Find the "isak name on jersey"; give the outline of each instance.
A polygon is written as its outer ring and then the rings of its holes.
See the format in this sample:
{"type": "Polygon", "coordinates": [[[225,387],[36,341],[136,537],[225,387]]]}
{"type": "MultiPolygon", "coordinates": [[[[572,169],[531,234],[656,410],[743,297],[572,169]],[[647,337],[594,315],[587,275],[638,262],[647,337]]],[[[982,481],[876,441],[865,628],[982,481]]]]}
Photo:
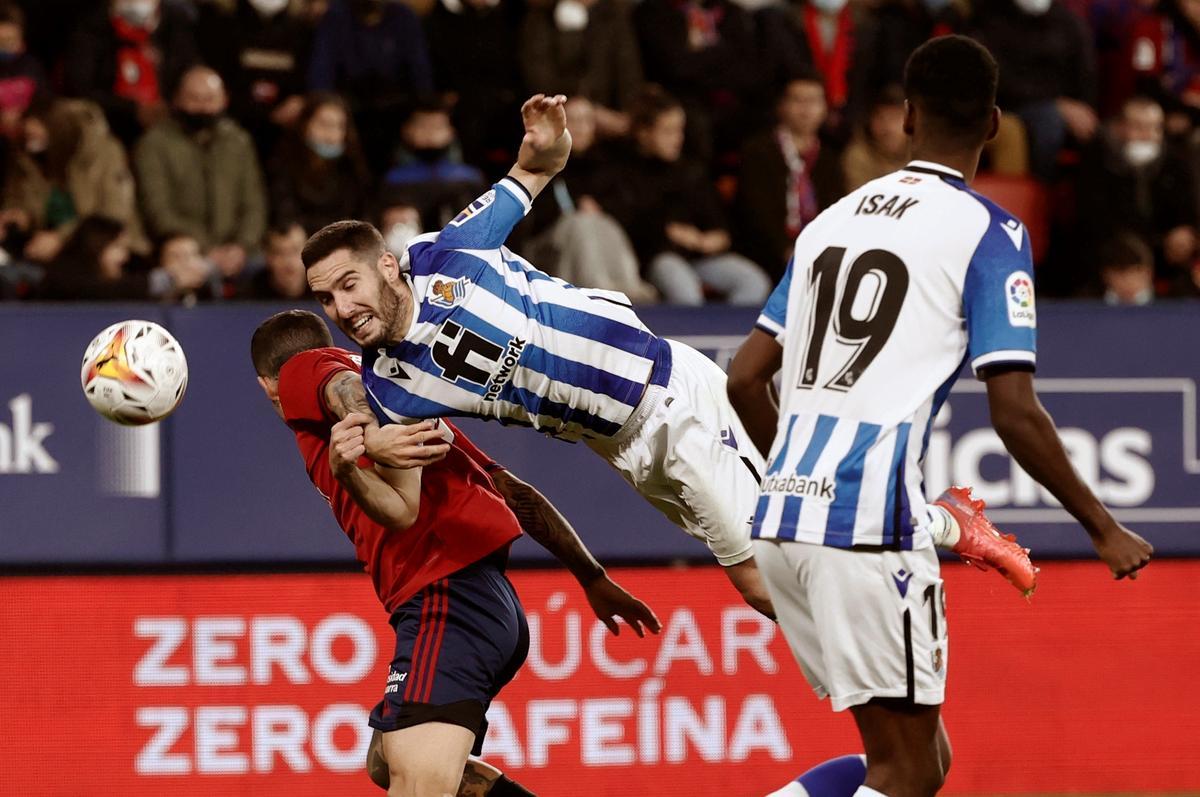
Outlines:
{"type": "Polygon", "coordinates": [[[917,199],[900,195],[873,194],[865,196],[861,199],[853,215],[882,215],[899,221],[904,213],[910,208],[919,203],[917,199]]]}

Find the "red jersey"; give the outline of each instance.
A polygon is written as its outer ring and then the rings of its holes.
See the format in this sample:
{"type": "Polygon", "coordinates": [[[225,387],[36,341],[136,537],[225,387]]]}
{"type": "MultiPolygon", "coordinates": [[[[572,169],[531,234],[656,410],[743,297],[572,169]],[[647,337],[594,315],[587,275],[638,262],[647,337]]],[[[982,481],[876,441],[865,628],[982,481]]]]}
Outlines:
{"type": "MultiPolygon", "coordinates": [[[[279,374],[279,396],[286,422],[293,431],[311,481],[329,503],[340,526],[354,544],[358,560],[362,561],[385,608],[391,613],[426,586],[506,546],[522,534],[519,523],[495,487],[488,471],[500,467],[472,444],[462,432],[451,425],[455,437],[446,458],[422,470],[419,513],[414,524],[406,530],[388,529],[372,521],[336,479],[328,463],[330,431],[336,420],[325,404],[325,388],[330,379],[346,369],[359,373],[359,359],[339,348],[324,348],[303,352],[286,361],[279,374]]],[[[365,457],[358,465],[362,468],[374,467],[365,457]]]]}

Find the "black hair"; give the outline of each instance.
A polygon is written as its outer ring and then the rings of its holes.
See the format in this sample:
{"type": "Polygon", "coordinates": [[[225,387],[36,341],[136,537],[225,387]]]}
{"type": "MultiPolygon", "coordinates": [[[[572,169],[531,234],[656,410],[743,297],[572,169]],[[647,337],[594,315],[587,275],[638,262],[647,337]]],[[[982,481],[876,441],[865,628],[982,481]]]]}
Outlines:
{"type": "Polygon", "coordinates": [[[986,139],[995,105],[999,72],[997,63],[989,51],[975,40],[958,34],[932,39],[915,50],[907,61],[904,73],[904,92],[907,100],[923,114],[929,133],[935,138],[963,145],[978,146],[986,139]]]}
{"type": "Polygon", "coordinates": [[[290,358],[304,351],[334,346],[333,339],[324,321],[314,313],[304,310],[289,310],[272,315],[257,327],[251,339],[251,357],[256,373],[264,378],[277,378],[282,367],[290,358]]]}
{"type": "Polygon", "coordinates": [[[0,24],[10,24],[19,27],[24,31],[26,24],[25,16],[22,10],[16,3],[5,1],[0,3],[0,24]]]}
{"type": "Polygon", "coordinates": [[[339,250],[348,249],[354,254],[367,258],[372,265],[386,250],[385,242],[377,228],[367,222],[352,220],[343,220],[327,225],[312,235],[305,244],[302,254],[303,263],[307,269],[339,250]]]}
{"type": "Polygon", "coordinates": [[[647,84],[642,91],[634,100],[630,108],[631,125],[634,131],[653,128],[661,116],[671,111],[684,108],[679,100],[659,86],[654,84],[647,84]]]}
{"type": "Polygon", "coordinates": [[[1105,241],[1098,250],[1098,264],[1101,269],[1111,268],[1121,270],[1133,267],[1152,267],[1154,263],[1154,256],[1150,247],[1140,235],[1127,231],[1122,231],[1105,241]]]}

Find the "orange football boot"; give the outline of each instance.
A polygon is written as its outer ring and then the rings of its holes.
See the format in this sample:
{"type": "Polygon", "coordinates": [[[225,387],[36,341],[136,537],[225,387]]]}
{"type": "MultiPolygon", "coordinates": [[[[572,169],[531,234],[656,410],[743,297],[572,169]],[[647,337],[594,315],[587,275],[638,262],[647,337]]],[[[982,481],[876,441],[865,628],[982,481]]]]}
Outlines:
{"type": "Polygon", "coordinates": [[[983,569],[994,568],[1028,599],[1035,591],[1038,568],[1033,565],[1029,556],[1029,550],[1020,546],[1013,534],[1000,534],[984,513],[985,503],[978,499],[973,499],[969,488],[951,486],[933,503],[946,509],[956,521],[960,530],[960,538],[952,548],[966,563],[983,569]]]}

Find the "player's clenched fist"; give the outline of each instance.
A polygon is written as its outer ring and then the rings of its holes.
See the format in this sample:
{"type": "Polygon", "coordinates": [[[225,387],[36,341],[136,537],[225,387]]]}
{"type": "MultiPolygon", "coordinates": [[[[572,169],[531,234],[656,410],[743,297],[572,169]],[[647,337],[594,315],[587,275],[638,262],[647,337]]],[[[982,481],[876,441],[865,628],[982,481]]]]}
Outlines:
{"type": "Polygon", "coordinates": [[[1132,579],[1137,579],[1137,571],[1149,564],[1154,549],[1144,538],[1118,524],[1112,530],[1102,536],[1093,539],[1093,544],[1099,556],[1109,567],[1115,578],[1120,579],[1127,576],[1132,579]]]}
{"type": "Polygon", "coordinates": [[[364,432],[367,425],[374,423],[374,419],[362,413],[352,413],[334,425],[331,430],[329,450],[330,467],[336,477],[341,479],[354,472],[358,461],[366,452],[364,432]]]}
{"type": "Polygon", "coordinates": [[[383,427],[371,426],[366,429],[364,435],[367,456],[377,463],[391,468],[406,469],[425,466],[443,459],[450,449],[439,420],[426,420],[414,425],[390,424],[383,427]]]}

